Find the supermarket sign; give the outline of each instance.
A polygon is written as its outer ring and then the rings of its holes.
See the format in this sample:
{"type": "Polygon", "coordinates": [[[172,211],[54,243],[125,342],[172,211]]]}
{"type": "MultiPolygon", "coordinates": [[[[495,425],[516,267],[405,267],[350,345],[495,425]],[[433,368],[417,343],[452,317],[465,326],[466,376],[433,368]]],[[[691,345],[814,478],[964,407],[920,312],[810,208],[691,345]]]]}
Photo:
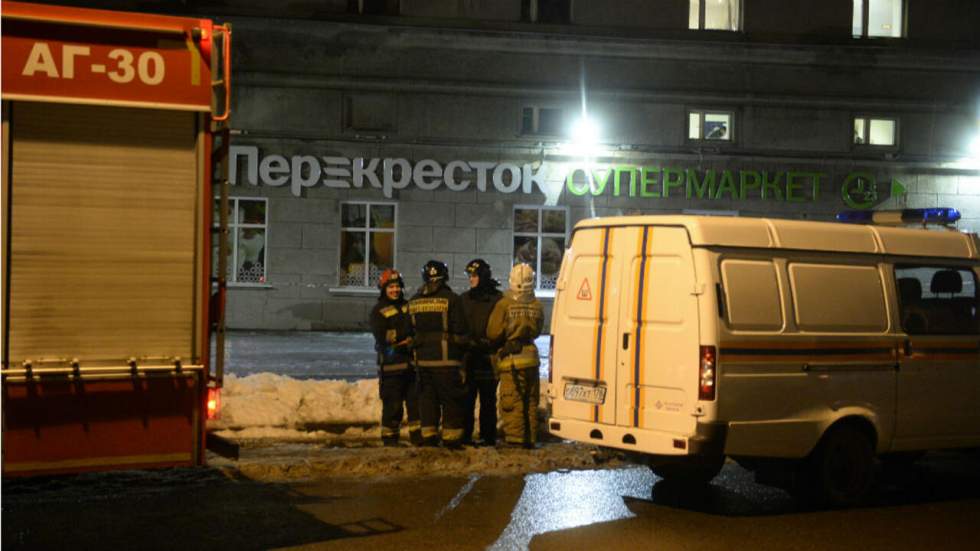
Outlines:
{"type": "Polygon", "coordinates": [[[547,204],[555,204],[563,192],[576,196],[610,196],[643,199],[682,198],[693,200],[720,200],[737,201],[760,200],[794,203],[812,203],[825,198],[823,194],[839,195],[841,201],[851,208],[870,208],[890,195],[905,193],[904,186],[894,178],[889,186],[879,184],[873,172],[857,171],[848,174],[837,184],[827,172],[796,170],[700,170],[667,165],[655,166],[584,164],[557,162],[516,163],[455,160],[444,162],[428,159],[413,161],[402,158],[378,158],[301,155],[288,157],[276,154],[261,155],[256,146],[232,146],[230,152],[230,180],[232,184],[289,188],[294,196],[300,197],[307,188],[357,189],[370,188],[380,190],[384,197],[393,198],[396,191],[409,188],[430,191],[444,188],[450,191],[476,190],[482,192],[544,194],[547,204]]]}

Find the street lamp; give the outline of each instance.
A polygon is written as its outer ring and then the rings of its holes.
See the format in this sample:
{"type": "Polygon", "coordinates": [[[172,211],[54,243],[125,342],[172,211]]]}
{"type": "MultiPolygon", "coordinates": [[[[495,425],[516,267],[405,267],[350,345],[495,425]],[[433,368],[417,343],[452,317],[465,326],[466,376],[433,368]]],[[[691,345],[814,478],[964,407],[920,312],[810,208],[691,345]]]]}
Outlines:
{"type": "Polygon", "coordinates": [[[561,144],[559,150],[560,154],[576,157],[583,161],[597,156],[600,133],[600,129],[596,120],[586,115],[582,115],[571,123],[569,130],[569,142],[561,144]]]}

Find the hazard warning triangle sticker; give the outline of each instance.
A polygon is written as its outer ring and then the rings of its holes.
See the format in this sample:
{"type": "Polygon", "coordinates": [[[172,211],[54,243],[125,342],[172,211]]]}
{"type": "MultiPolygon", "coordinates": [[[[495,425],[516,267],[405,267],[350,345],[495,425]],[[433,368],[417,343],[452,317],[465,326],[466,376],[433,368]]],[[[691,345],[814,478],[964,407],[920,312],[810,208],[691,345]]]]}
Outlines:
{"type": "Polygon", "coordinates": [[[592,301],[592,296],[588,280],[586,277],[583,281],[577,294],[577,300],[592,301]]]}

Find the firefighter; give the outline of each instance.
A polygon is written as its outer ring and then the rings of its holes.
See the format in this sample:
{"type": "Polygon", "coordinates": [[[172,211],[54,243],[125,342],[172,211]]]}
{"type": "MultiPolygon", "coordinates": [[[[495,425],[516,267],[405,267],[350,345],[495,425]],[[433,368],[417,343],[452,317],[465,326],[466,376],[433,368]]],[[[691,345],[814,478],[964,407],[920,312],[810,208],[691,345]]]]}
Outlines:
{"type": "Polygon", "coordinates": [[[459,449],[462,445],[463,429],[462,401],[465,395],[465,372],[462,365],[462,358],[469,341],[465,318],[460,297],[447,286],[448,268],[444,263],[431,259],[422,269],[423,285],[409,303],[409,312],[414,330],[414,362],[418,371],[422,439],[423,445],[433,446],[438,444],[440,408],[443,416],[442,441],[447,448],[459,449]]]}
{"type": "Polygon", "coordinates": [[[499,282],[493,278],[490,266],[482,259],[474,259],[467,264],[466,271],[469,277],[470,289],[461,295],[471,339],[471,347],[465,357],[466,379],[467,392],[464,398],[463,443],[471,444],[474,427],[474,408],[478,396],[480,405],[479,431],[482,445],[492,446],[496,443],[497,405],[497,379],[489,356],[493,351],[486,336],[487,321],[494,306],[503,294],[498,290],[499,282]]]}
{"type": "Polygon", "coordinates": [[[500,408],[505,442],[509,445],[518,445],[528,448],[534,448],[537,441],[537,412],[540,388],[539,373],[540,359],[534,341],[542,331],[544,319],[543,308],[534,295],[534,271],[528,264],[520,263],[512,268],[509,279],[510,288],[492,310],[487,327],[487,338],[500,348],[493,357],[500,380],[500,408]]]}
{"type": "Polygon", "coordinates": [[[422,440],[415,369],[410,360],[413,337],[413,330],[407,304],[403,294],[404,282],[399,272],[393,269],[386,269],[379,278],[380,296],[371,313],[370,322],[375,341],[379,371],[379,389],[382,402],[381,437],[384,446],[398,445],[400,427],[404,412],[403,403],[407,409],[410,442],[419,446],[422,440]]]}

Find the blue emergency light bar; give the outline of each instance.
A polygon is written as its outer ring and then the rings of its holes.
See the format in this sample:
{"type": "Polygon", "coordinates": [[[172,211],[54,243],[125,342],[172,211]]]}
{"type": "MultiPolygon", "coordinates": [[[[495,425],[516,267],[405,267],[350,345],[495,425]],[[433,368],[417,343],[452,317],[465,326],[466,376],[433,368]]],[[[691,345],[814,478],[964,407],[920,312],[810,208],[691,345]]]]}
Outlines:
{"type": "Polygon", "coordinates": [[[953,224],[961,218],[959,211],[953,208],[928,208],[920,209],[914,209],[867,211],[845,211],[837,214],[836,219],[841,222],[870,224],[893,225],[916,224],[933,224],[946,225],[953,224]]]}

